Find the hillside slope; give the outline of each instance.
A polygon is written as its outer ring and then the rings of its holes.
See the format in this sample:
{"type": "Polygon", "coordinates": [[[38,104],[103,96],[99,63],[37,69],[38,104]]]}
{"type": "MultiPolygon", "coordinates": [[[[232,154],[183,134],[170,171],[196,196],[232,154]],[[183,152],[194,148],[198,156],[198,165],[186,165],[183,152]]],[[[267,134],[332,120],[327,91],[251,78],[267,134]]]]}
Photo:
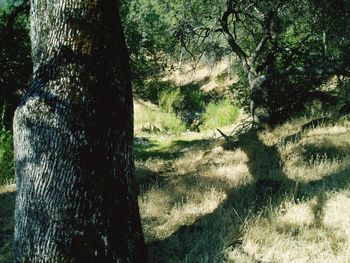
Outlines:
{"type": "MultiPolygon", "coordinates": [[[[152,262],[337,262],[350,262],[350,123],[345,121],[336,123],[324,123],[305,118],[299,118],[270,131],[258,132],[251,131],[236,137],[237,142],[228,149],[219,134],[214,131],[199,133],[186,133],[179,135],[136,133],[135,145],[136,175],[140,185],[139,200],[143,227],[152,262]]],[[[13,224],[14,186],[0,189],[0,262],[11,262],[11,241],[13,224]]],[[[233,127],[228,127],[223,131],[228,134],[233,127]]]]}
{"type": "Polygon", "coordinates": [[[271,131],[259,132],[251,131],[240,136],[235,148],[226,151],[222,139],[214,131],[203,134],[190,134],[174,137],[143,137],[136,146],[137,176],[141,185],[139,199],[144,230],[151,256],[152,262],[324,262],[349,262],[350,254],[350,124],[346,122],[328,124],[301,117],[271,131]]]}

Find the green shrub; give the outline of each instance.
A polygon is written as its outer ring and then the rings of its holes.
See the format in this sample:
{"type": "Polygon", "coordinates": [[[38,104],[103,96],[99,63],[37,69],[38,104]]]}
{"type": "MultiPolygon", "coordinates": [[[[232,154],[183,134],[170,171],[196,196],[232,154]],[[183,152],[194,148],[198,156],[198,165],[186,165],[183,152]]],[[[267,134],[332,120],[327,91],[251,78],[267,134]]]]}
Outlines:
{"type": "Polygon", "coordinates": [[[2,131],[1,129],[0,134],[0,185],[8,184],[10,183],[14,183],[15,179],[14,175],[13,156],[13,140],[11,132],[7,131],[2,131]]]}
{"type": "Polygon", "coordinates": [[[203,123],[206,128],[211,129],[212,129],[224,126],[231,124],[237,119],[239,112],[237,107],[231,104],[229,99],[225,99],[216,103],[214,102],[210,102],[207,106],[205,110],[205,112],[203,116],[203,123]]]}
{"type": "Polygon", "coordinates": [[[215,77],[215,82],[220,85],[223,85],[226,81],[228,77],[227,71],[226,70],[222,72],[215,77]]]}
{"type": "Polygon", "coordinates": [[[145,107],[142,111],[138,111],[135,115],[134,121],[136,127],[142,127],[142,131],[159,132],[168,132],[174,134],[178,134],[182,132],[186,131],[186,127],[182,120],[174,113],[169,113],[157,111],[147,107],[145,107]]]}
{"type": "Polygon", "coordinates": [[[162,126],[165,130],[174,134],[178,134],[186,131],[186,126],[180,118],[173,113],[160,113],[159,115],[160,121],[162,126]]]}
{"type": "Polygon", "coordinates": [[[160,93],[159,98],[159,106],[161,110],[167,113],[172,113],[177,111],[178,107],[180,107],[181,104],[182,106],[182,102],[184,99],[184,97],[179,89],[173,89],[171,90],[166,90],[160,93]]]}
{"type": "Polygon", "coordinates": [[[181,110],[185,112],[202,112],[205,105],[204,102],[204,96],[202,91],[199,90],[200,86],[199,86],[195,84],[189,84],[181,87],[181,91],[184,97],[183,102],[182,100],[181,110]]]}

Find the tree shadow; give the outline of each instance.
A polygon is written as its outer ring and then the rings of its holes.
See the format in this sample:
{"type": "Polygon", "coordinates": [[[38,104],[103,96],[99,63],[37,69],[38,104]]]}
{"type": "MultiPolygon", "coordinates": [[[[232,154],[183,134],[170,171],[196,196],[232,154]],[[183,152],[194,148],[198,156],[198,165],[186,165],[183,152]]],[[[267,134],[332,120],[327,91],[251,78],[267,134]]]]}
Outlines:
{"type": "MultiPolygon", "coordinates": [[[[215,262],[223,259],[223,249],[229,247],[237,247],[242,243],[241,234],[245,221],[253,215],[264,212],[267,207],[279,207],[285,196],[289,194],[297,200],[303,200],[315,197],[319,198],[321,190],[342,189],[349,186],[350,182],[344,178],[344,174],[350,174],[350,165],[324,178],[306,183],[296,181],[289,179],[283,169],[283,163],[276,145],[269,146],[260,141],[257,131],[251,131],[239,137],[241,151],[245,152],[249,159],[247,163],[250,174],[255,178],[252,182],[233,189],[223,186],[221,182],[213,181],[209,183],[207,178],[199,178],[205,184],[211,184],[224,191],[226,195],[226,199],[212,212],[199,217],[191,224],[182,226],[169,236],[161,240],[153,240],[148,244],[151,262],[168,262],[174,259],[178,262],[198,262],[198,257],[205,258],[207,262],[215,262]],[[244,211],[236,211],[235,207],[244,207],[244,211]]],[[[322,213],[323,198],[315,210],[315,215],[322,213]]]]}
{"type": "Polygon", "coordinates": [[[296,143],[299,142],[302,138],[303,135],[310,129],[311,129],[322,126],[332,124],[334,124],[334,121],[332,119],[328,118],[317,118],[319,119],[314,119],[302,125],[300,131],[293,134],[285,137],[283,140],[283,144],[289,144],[287,143],[292,142],[296,143]]]}
{"type": "Polygon", "coordinates": [[[158,142],[152,141],[146,138],[138,137],[134,142],[134,157],[136,161],[140,161],[142,162],[154,159],[160,160],[164,162],[162,165],[161,171],[155,171],[145,165],[139,163],[135,165],[135,176],[139,190],[139,194],[147,189],[149,189],[154,185],[161,185],[167,182],[167,177],[163,175],[173,171],[171,164],[174,160],[183,156],[189,151],[197,151],[206,149],[214,142],[210,139],[182,140],[177,140],[173,141],[169,144],[163,145],[158,142]]]}
{"type": "Polygon", "coordinates": [[[317,160],[318,159],[323,159],[340,160],[344,159],[350,156],[349,150],[348,149],[348,145],[340,145],[338,146],[330,144],[331,143],[324,145],[320,146],[312,144],[313,143],[310,143],[303,145],[304,151],[302,155],[304,161],[308,161],[308,162],[317,160]]]}
{"type": "Polygon", "coordinates": [[[182,156],[189,150],[199,150],[204,149],[212,143],[212,139],[198,139],[194,140],[176,140],[171,142],[170,144],[152,141],[145,144],[134,144],[134,152],[135,160],[145,161],[149,159],[160,159],[166,161],[173,160],[182,156]]]}

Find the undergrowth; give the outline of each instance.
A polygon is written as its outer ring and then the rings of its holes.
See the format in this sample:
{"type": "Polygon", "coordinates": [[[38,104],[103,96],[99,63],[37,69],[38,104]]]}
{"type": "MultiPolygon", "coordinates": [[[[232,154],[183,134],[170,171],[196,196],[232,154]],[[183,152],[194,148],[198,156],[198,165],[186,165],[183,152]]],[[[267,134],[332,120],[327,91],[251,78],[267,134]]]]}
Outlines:
{"type": "Polygon", "coordinates": [[[239,113],[239,111],[237,107],[233,105],[229,99],[227,99],[217,102],[211,102],[206,106],[205,111],[203,117],[203,125],[204,125],[206,129],[212,129],[219,128],[225,126],[235,124],[233,123],[237,120],[239,113]]]}
{"type": "Polygon", "coordinates": [[[0,186],[2,185],[14,183],[14,176],[13,157],[13,142],[12,135],[10,131],[5,131],[1,129],[0,132],[0,186]]]}
{"type": "Polygon", "coordinates": [[[135,118],[134,116],[135,123],[135,131],[140,132],[165,133],[178,134],[186,131],[186,126],[184,122],[175,113],[171,112],[163,112],[161,111],[153,105],[149,104],[141,105],[143,104],[135,102],[135,118]]]}

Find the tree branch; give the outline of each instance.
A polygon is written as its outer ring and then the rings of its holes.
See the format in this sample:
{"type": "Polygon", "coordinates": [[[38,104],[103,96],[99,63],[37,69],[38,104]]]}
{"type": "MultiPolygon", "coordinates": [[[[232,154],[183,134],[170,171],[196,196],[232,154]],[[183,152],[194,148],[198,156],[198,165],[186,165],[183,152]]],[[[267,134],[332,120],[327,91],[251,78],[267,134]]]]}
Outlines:
{"type": "Polygon", "coordinates": [[[227,38],[228,43],[230,46],[232,50],[239,58],[242,61],[244,69],[249,73],[254,74],[256,74],[255,70],[252,67],[248,56],[244,50],[240,47],[236,41],[236,39],[232,34],[229,29],[228,24],[229,26],[228,20],[230,16],[235,14],[236,11],[233,3],[229,0],[227,0],[227,7],[220,20],[219,20],[223,31],[225,34],[227,38]]]}
{"type": "Polygon", "coordinates": [[[267,41],[269,38],[269,36],[268,35],[264,35],[260,42],[259,43],[256,48],[255,53],[252,58],[252,62],[254,63],[259,56],[263,48],[267,42],[267,41]]]}
{"type": "Polygon", "coordinates": [[[259,77],[255,79],[263,82],[278,77],[286,76],[291,75],[308,75],[310,74],[320,76],[331,76],[329,75],[345,76],[350,77],[350,71],[334,67],[326,67],[326,68],[314,66],[309,66],[311,67],[289,67],[284,69],[278,70],[269,74],[266,74],[259,77]]]}

